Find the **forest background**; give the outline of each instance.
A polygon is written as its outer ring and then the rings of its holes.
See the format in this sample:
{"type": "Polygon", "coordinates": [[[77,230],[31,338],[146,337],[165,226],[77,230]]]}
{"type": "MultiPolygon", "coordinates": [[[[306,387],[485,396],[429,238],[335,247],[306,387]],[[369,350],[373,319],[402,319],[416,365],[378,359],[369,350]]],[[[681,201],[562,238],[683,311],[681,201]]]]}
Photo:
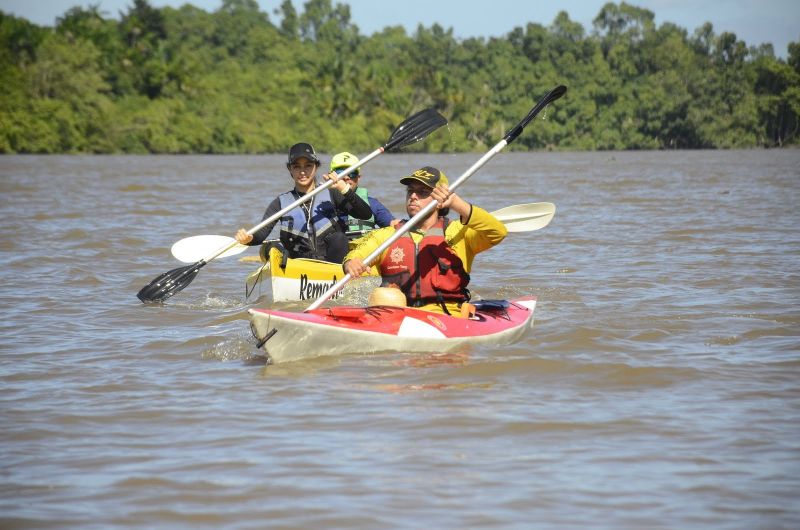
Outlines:
{"type": "Polygon", "coordinates": [[[770,43],[749,47],[729,31],[716,35],[710,22],[690,33],[672,22],[656,26],[654,12],[623,2],[603,5],[589,32],[562,10],[548,27],[530,22],[499,38],[454,38],[452,29],[419,25],[412,36],[401,26],[391,26],[365,37],[351,21],[349,5],[328,0],[308,0],[299,13],[288,0],[269,17],[254,0],[226,0],[212,14],[189,4],[156,9],[145,0],[137,0],[118,20],[104,17],[95,6],[71,8],[49,28],[0,12],[0,153],[283,153],[296,141],[310,141],[322,152],[373,150],[408,114],[433,106],[449,119],[450,134],[435,135],[408,150],[437,152],[482,151],[495,144],[530,108],[537,99],[559,83],[569,86],[568,95],[543,113],[548,126],[534,128],[509,147],[516,150],[546,149],[563,150],[741,148],[798,145],[800,137],[800,42],[790,42],[786,59],[777,58],[770,43]]]}

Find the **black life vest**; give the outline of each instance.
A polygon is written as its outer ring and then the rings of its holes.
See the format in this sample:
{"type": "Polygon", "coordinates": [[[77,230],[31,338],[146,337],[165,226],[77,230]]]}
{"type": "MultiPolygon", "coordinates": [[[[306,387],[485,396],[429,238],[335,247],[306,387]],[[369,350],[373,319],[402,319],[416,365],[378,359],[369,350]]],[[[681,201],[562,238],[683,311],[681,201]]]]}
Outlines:
{"type": "MultiPolygon", "coordinates": [[[[329,231],[337,229],[338,223],[337,212],[328,189],[325,189],[312,198],[310,203],[306,202],[287,212],[280,220],[280,240],[289,253],[290,257],[310,257],[316,259],[324,259],[324,252],[321,258],[317,249],[316,240],[325,236],[329,231]]],[[[281,209],[285,208],[297,200],[296,194],[290,191],[279,195],[281,209]]]]}

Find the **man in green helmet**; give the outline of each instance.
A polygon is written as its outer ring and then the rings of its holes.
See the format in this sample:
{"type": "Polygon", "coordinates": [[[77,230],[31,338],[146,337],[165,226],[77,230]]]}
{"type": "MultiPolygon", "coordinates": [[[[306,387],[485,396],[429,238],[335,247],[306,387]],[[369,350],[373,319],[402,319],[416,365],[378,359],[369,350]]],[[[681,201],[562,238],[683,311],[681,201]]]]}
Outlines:
{"type": "MultiPolygon", "coordinates": [[[[371,218],[366,220],[358,219],[352,216],[343,216],[339,219],[345,226],[351,238],[360,237],[364,231],[391,226],[395,219],[391,212],[379,201],[373,197],[369,196],[366,188],[359,186],[361,176],[359,168],[343,178],[355,190],[357,195],[370,206],[373,214],[371,218]]],[[[348,152],[340,152],[333,157],[330,164],[330,170],[340,173],[360,160],[356,156],[348,152]]]]}

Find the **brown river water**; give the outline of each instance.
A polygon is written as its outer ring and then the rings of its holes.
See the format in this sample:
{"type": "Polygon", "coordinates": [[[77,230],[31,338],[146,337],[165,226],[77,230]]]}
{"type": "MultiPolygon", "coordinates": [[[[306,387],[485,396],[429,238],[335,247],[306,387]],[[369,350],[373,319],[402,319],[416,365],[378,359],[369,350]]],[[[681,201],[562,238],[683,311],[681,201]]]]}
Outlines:
{"type": "MultiPolygon", "coordinates": [[[[800,150],[556,153],[500,153],[458,190],[461,196],[491,210],[518,203],[549,201],[559,208],[551,225],[539,231],[513,235],[476,259],[471,288],[485,298],[538,295],[535,327],[516,345],[474,347],[451,354],[353,354],[267,367],[248,361],[256,353],[245,310],[270,300],[245,301],[244,278],[256,265],[231,257],[209,263],[186,289],[163,304],[142,305],[135,293],[157,275],[180,265],[169,253],[173,241],[195,234],[223,234],[257,224],[269,200],[291,187],[282,156],[0,156],[0,299],[3,313],[0,352],[0,528],[140,529],[393,528],[798,529],[800,518],[800,150]]],[[[365,165],[362,183],[400,217],[404,194],[397,178],[422,165],[438,165],[454,180],[481,154],[438,155],[386,154],[365,165]]],[[[367,294],[355,291],[348,302],[364,303],[367,294]]]]}

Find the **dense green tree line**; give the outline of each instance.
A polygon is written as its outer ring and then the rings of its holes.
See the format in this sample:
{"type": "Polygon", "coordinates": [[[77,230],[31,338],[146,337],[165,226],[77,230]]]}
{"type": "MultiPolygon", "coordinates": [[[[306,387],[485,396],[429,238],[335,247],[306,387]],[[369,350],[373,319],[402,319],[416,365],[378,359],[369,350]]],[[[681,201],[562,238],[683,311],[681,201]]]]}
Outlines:
{"type": "Polygon", "coordinates": [[[95,6],[71,8],[50,29],[0,12],[0,153],[245,153],[284,152],[294,141],[310,141],[323,151],[368,151],[383,143],[394,126],[416,110],[433,105],[450,120],[449,134],[439,133],[410,149],[437,151],[481,151],[492,145],[549,89],[562,82],[570,87],[567,96],[546,110],[545,121],[511,145],[516,149],[641,149],[765,147],[797,144],[800,130],[800,43],[790,43],[786,60],[777,58],[770,44],[749,48],[732,33],[715,34],[710,22],[691,34],[670,22],[656,27],[653,12],[623,2],[605,4],[594,20],[591,34],[562,11],[548,27],[530,22],[501,38],[454,39],[452,29],[420,25],[412,36],[398,25],[366,36],[351,22],[349,6],[329,0],[307,0],[301,13],[287,0],[270,17],[252,0],[224,0],[213,14],[187,4],[180,8],[154,8],[145,0],[136,0],[118,20],[104,17],[95,6]]]}

